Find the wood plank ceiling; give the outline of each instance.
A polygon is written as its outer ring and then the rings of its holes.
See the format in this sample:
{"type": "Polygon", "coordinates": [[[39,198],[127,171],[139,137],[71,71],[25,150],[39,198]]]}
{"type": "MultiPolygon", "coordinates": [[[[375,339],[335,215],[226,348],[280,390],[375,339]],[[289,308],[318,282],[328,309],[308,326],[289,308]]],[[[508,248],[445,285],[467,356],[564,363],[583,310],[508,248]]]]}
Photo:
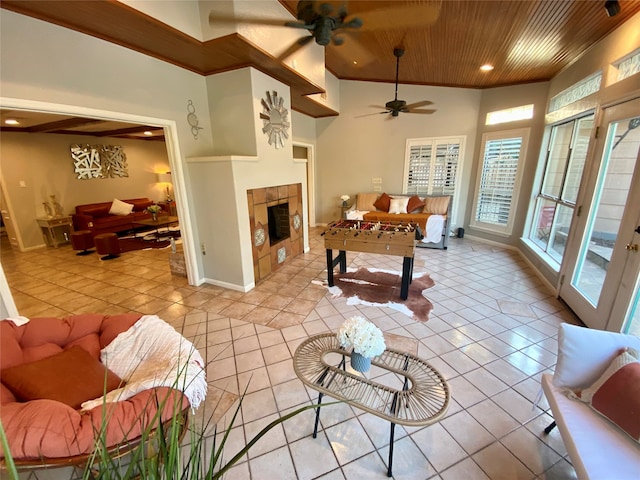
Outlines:
{"type": "MultiPolygon", "coordinates": [[[[386,82],[395,82],[395,66],[394,47],[401,46],[406,50],[400,64],[399,83],[477,88],[486,88],[548,80],[586,52],[589,47],[640,11],[640,0],[620,0],[621,12],[612,17],[607,16],[603,0],[576,1],[572,0],[374,0],[352,0],[347,3],[348,14],[370,19],[361,29],[343,34],[346,42],[341,46],[328,45],[325,50],[326,67],[340,79],[386,82]],[[414,14],[419,5],[438,10],[436,22],[423,21],[414,14]],[[481,72],[478,67],[486,63],[494,65],[494,71],[481,72]]],[[[283,62],[236,34],[201,42],[120,2],[109,0],[74,1],[2,0],[0,7],[79,31],[129,48],[204,75],[252,66],[291,86],[292,109],[316,118],[337,115],[335,111],[307,98],[309,94],[323,92],[322,88],[303,77],[283,62]]],[[[279,0],[295,17],[298,0],[279,0]]],[[[343,2],[324,0],[332,4],[336,13],[343,2]]]]}

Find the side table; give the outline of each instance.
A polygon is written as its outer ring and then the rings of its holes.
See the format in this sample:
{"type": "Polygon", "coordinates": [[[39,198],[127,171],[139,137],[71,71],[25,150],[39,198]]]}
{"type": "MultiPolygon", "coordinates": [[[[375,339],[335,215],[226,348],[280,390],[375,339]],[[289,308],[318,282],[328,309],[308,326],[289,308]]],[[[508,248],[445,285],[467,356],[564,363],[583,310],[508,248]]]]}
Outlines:
{"type": "Polygon", "coordinates": [[[346,212],[353,206],[351,205],[342,205],[340,206],[341,212],[340,218],[342,219],[346,219],[346,212]]]}
{"type": "Polygon", "coordinates": [[[71,216],[61,216],[57,217],[43,217],[35,218],[40,228],[46,243],[48,246],[52,246],[57,249],[60,243],[66,243],[70,242],[71,233],[73,232],[73,228],[71,216]],[[59,242],[58,237],[56,234],[56,229],[60,230],[64,238],[64,242],[59,242]]]}
{"type": "Polygon", "coordinates": [[[176,202],[174,201],[166,202],[168,201],[161,201],[163,202],[158,202],[158,205],[171,216],[177,216],[177,211],[176,202]]]}

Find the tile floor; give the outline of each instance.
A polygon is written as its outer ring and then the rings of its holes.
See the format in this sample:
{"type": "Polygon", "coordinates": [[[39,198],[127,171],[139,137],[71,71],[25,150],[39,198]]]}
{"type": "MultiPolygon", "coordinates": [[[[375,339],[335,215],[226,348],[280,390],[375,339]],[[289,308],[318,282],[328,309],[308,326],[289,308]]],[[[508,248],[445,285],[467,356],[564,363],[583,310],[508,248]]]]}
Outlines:
{"type": "MultiPolygon", "coordinates": [[[[184,278],[170,275],[167,250],[131,251],[112,261],[100,261],[96,254],[77,258],[69,246],[15,254],[2,242],[2,265],[22,316],[58,316],[86,312],[114,313],[130,311],[159,315],[194,342],[208,361],[207,374],[211,392],[206,408],[226,410],[246,387],[240,422],[233,428],[226,451],[228,458],[258,430],[281,415],[316,399],[316,393],[304,387],[294,374],[291,355],[302,340],[318,332],[335,331],[344,319],[356,314],[369,318],[387,333],[403,338],[447,378],[453,396],[446,418],[424,428],[396,428],[394,479],[568,479],[576,477],[557,429],[545,437],[541,432],[551,420],[544,397],[536,407],[540,373],[552,370],[556,360],[556,333],[559,322],[576,322],[570,313],[556,300],[516,252],[464,239],[451,239],[449,250],[417,249],[415,272],[427,271],[437,284],[424,293],[435,305],[429,321],[421,324],[392,309],[349,305],[341,298],[332,299],[324,288],[311,281],[326,279],[325,256],[319,227],[310,231],[311,252],[301,255],[250,292],[245,294],[209,285],[189,286],[184,278]]],[[[261,439],[227,475],[227,479],[385,479],[389,444],[389,423],[341,403],[323,409],[319,437],[312,439],[313,411],[308,411],[283,423],[261,439]]],[[[362,254],[348,254],[348,265],[401,270],[400,258],[362,254]]],[[[68,470],[50,470],[22,477],[41,480],[69,478],[68,470]]]]}

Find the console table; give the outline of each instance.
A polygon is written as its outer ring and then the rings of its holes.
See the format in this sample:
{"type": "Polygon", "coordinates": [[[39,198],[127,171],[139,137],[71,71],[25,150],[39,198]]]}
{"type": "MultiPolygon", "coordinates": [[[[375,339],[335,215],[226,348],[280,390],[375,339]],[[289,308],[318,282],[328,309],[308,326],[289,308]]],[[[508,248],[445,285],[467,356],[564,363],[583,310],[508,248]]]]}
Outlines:
{"type": "Polygon", "coordinates": [[[60,229],[65,239],[62,243],[66,243],[70,241],[71,234],[73,231],[73,226],[71,216],[62,216],[58,217],[45,217],[35,218],[42,232],[44,238],[47,245],[57,248],[59,244],[56,234],[56,229],[60,229]]]}
{"type": "Polygon", "coordinates": [[[346,357],[351,355],[351,351],[341,348],[335,333],[327,333],[313,336],[302,342],[296,350],[293,360],[295,373],[303,383],[319,392],[313,436],[316,439],[322,398],[325,394],[366,411],[390,422],[390,443],[387,476],[392,477],[393,452],[395,425],[416,426],[424,426],[434,423],[443,417],[449,406],[450,394],[447,382],[437,370],[425,361],[411,354],[391,349],[386,350],[371,361],[372,367],[381,369],[385,379],[384,385],[381,377],[369,379],[346,368],[346,357]],[[398,385],[391,385],[390,377],[394,377],[398,385]]]}

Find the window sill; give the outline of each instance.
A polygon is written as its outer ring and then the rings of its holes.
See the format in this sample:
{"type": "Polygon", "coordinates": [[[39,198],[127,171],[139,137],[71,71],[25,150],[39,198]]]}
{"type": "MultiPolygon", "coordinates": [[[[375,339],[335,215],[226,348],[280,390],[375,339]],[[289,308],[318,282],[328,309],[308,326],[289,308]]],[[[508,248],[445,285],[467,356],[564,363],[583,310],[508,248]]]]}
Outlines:
{"type": "Polygon", "coordinates": [[[520,240],[523,245],[534,255],[542,262],[552,271],[559,274],[560,270],[560,264],[554,259],[544,252],[533,242],[527,238],[521,237],[520,240]]]}

